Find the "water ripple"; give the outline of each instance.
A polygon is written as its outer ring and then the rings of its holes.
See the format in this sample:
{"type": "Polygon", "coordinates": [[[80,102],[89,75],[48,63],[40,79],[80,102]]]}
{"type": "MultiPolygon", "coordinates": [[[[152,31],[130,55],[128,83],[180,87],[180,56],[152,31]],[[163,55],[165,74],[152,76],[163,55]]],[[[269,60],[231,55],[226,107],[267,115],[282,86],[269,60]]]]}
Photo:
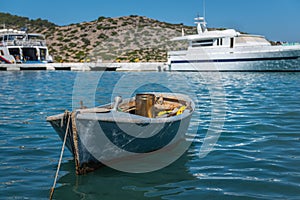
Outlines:
{"type": "MultiPolygon", "coordinates": [[[[121,77],[128,76],[135,79],[158,81],[163,85],[167,86],[171,85],[177,91],[190,92],[197,95],[197,107],[196,114],[201,118],[193,118],[187,136],[188,141],[193,138],[193,143],[185,155],[169,167],[149,174],[130,174],[118,172],[105,168],[85,176],[76,176],[74,170],[74,161],[69,151],[66,151],[55,196],[59,199],[117,199],[121,197],[125,199],[265,199],[299,199],[300,193],[300,157],[299,153],[300,145],[300,101],[300,84],[299,73],[227,73],[221,74],[222,83],[224,88],[226,102],[221,102],[226,113],[222,134],[211,152],[205,158],[199,158],[199,152],[208,131],[217,132],[219,127],[210,126],[213,110],[223,99],[222,95],[215,95],[213,101],[209,89],[214,85],[207,80],[212,74],[185,73],[111,73],[103,74],[96,93],[97,104],[109,103],[115,85],[121,77]]],[[[61,142],[49,124],[44,121],[47,116],[63,112],[66,108],[71,110],[73,84],[76,77],[76,72],[1,72],[0,101],[0,183],[1,199],[39,199],[48,198],[49,190],[52,185],[55,171],[60,152],[61,142]]],[[[122,85],[122,95],[130,95],[125,91],[131,87],[129,83],[122,85]]]]}

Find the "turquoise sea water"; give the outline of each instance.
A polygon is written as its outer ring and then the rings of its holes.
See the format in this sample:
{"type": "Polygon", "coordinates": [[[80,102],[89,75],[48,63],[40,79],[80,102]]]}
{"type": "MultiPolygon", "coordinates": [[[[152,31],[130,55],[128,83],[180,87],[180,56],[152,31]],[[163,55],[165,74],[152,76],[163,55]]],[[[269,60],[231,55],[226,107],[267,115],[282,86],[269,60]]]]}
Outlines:
{"type": "MultiPolygon", "coordinates": [[[[134,86],[133,90],[153,90],[157,91],[167,89],[197,96],[197,112],[201,117],[192,119],[189,133],[195,136],[194,141],[188,150],[181,158],[171,165],[158,171],[142,174],[133,174],[121,172],[105,167],[95,172],[82,176],[76,176],[74,161],[69,150],[65,152],[58,182],[54,195],[54,199],[243,199],[299,199],[300,189],[300,73],[188,73],[184,74],[174,73],[127,73],[105,72],[101,78],[96,90],[96,105],[110,102],[113,94],[129,95],[128,90],[132,89],[132,82],[149,83],[145,86],[134,86]],[[205,158],[199,158],[198,154],[212,119],[212,112],[217,102],[212,98],[220,98],[226,115],[222,132],[213,150],[205,158]],[[213,95],[214,84],[222,84],[224,95],[213,95]],[[214,81],[217,77],[218,83],[214,81]]],[[[93,77],[98,77],[97,72],[78,73],[74,72],[0,72],[0,199],[47,199],[52,186],[61,148],[62,142],[50,125],[45,120],[47,116],[60,113],[72,108],[74,81],[79,77],[85,77],[93,83],[93,77]]]]}

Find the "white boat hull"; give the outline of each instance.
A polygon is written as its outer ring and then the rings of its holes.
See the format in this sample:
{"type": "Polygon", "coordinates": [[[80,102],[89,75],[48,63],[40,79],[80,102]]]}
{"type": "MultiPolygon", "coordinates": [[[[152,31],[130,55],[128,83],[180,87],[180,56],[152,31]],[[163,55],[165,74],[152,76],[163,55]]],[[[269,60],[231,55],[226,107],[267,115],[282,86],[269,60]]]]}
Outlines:
{"type": "Polygon", "coordinates": [[[228,48],[222,48],[221,51],[217,52],[216,49],[212,49],[208,48],[204,50],[202,49],[192,49],[185,51],[169,52],[169,70],[172,71],[238,71],[300,71],[300,45],[296,45],[294,46],[277,46],[263,47],[260,49],[253,50],[253,49],[245,47],[232,49],[228,48]]]}

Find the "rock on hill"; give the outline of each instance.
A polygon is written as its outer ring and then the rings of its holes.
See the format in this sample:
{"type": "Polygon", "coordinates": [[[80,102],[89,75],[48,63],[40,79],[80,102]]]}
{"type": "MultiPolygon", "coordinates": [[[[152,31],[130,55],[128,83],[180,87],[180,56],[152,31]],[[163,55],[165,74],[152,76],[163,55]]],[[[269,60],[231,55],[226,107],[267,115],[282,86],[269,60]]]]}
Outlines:
{"type": "Polygon", "coordinates": [[[45,20],[39,19],[35,20],[31,20],[25,17],[19,17],[4,13],[0,13],[0,23],[5,23],[6,28],[13,28],[18,29],[22,27],[27,26],[29,32],[36,32],[45,34],[50,53],[57,62],[69,62],[92,61],[96,61],[100,59],[104,62],[120,61],[123,62],[138,62],[136,61],[147,62],[158,61],[165,62],[167,59],[167,50],[182,48],[183,43],[173,43],[169,41],[172,37],[180,36],[183,27],[188,35],[196,32],[195,27],[184,26],[181,24],[172,24],[151,19],[146,17],[133,15],[124,17],[114,18],[99,17],[98,19],[90,22],[84,22],[76,24],[71,24],[67,26],[59,26],[45,20]]]}

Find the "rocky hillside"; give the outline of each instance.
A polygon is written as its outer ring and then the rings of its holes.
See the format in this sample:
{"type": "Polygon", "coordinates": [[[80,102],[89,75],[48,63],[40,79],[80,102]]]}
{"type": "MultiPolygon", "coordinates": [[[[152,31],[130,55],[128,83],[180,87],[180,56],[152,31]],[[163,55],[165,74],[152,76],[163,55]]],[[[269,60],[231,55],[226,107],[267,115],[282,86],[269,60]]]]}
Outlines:
{"type": "Polygon", "coordinates": [[[121,62],[144,62],[161,61],[163,62],[167,60],[167,51],[170,49],[178,49],[187,44],[173,43],[169,41],[172,38],[180,35],[183,27],[187,34],[192,34],[196,31],[195,27],[184,26],[181,24],[172,24],[151,19],[145,17],[132,15],[130,16],[115,18],[100,17],[96,20],[89,22],[84,22],[76,24],[71,24],[67,26],[58,26],[46,20],[39,19],[35,20],[31,20],[27,18],[10,15],[11,14],[0,13],[0,24],[5,23],[6,28],[12,28],[19,29],[26,26],[29,32],[36,32],[45,34],[50,53],[57,62],[71,62],[96,61],[100,59],[104,62],[120,61],[121,62]]]}

